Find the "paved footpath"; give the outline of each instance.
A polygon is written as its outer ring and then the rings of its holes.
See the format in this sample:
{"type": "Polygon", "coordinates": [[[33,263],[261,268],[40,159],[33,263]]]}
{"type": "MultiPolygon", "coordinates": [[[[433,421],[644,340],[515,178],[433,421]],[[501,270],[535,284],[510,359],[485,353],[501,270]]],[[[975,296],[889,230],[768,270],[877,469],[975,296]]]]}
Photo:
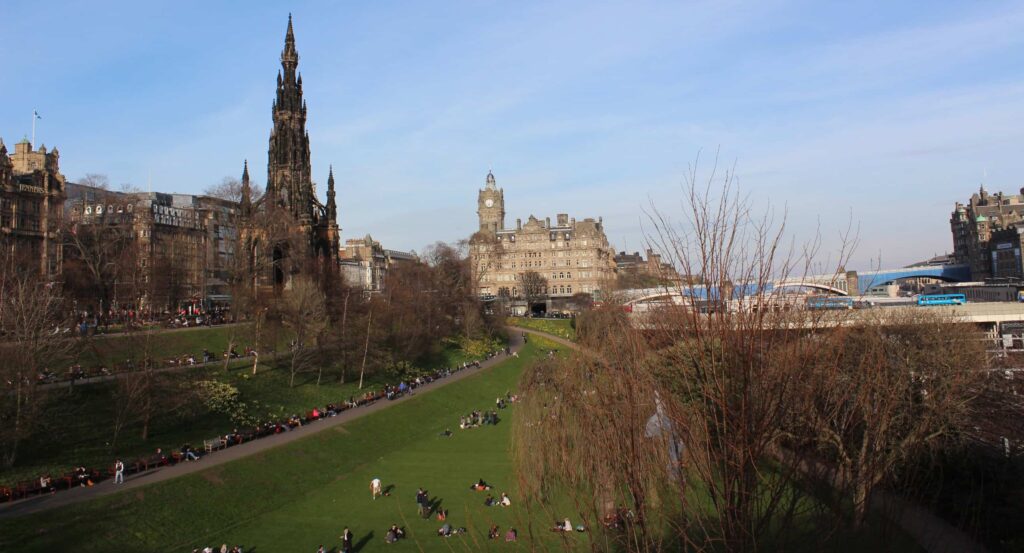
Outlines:
{"type": "MultiPolygon", "coordinates": [[[[394,400],[379,400],[369,405],[347,410],[338,415],[304,425],[294,430],[244,443],[204,455],[199,461],[181,462],[175,465],[162,467],[125,477],[125,484],[115,485],[112,479],[105,480],[91,487],[78,487],[52,494],[46,494],[0,505],[0,518],[13,517],[35,513],[129,490],[190,474],[262,452],[382,410],[420,394],[429,392],[478,373],[512,357],[501,354],[480,363],[482,367],[464,369],[449,376],[418,387],[415,392],[394,400]]],[[[510,330],[510,347],[513,352],[519,352],[525,343],[520,333],[510,330]]]]}

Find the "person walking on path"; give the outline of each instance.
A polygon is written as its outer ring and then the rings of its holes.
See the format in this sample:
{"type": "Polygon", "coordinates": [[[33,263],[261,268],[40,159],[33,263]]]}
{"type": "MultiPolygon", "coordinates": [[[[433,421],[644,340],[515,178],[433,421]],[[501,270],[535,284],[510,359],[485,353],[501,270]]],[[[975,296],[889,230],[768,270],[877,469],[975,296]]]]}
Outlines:
{"type": "Polygon", "coordinates": [[[114,483],[117,484],[119,483],[124,484],[124,466],[123,462],[118,458],[115,463],[115,472],[114,483]]]}

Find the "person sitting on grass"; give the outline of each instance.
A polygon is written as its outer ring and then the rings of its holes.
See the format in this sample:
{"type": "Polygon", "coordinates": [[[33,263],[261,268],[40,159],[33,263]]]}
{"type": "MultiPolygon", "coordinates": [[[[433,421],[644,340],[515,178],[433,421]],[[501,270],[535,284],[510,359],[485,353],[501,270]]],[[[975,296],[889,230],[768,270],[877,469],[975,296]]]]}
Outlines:
{"type": "Polygon", "coordinates": [[[440,435],[442,437],[451,437],[453,434],[450,428],[446,428],[440,435]]]}
{"type": "Polygon", "coordinates": [[[508,507],[511,506],[511,502],[509,496],[504,492],[502,492],[499,500],[498,501],[499,504],[504,507],[508,507]]]}
{"type": "Polygon", "coordinates": [[[385,543],[391,544],[397,542],[398,538],[396,533],[389,529],[385,536],[385,543]]]}
{"type": "Polygon", "coordinates": [[[513,542],[517,541],[517,532],[515,528],[510,527],[508,531],[505,535],[505,542],[513,542]]]}
{"type": "Polygon", "coordinates": [[[556,532],[572,532],[573,528],[568,517],[562,522],[556,521],[552,530],[556,532]]]}
{"type": "Polygon", "coordinates": [[[477,491],[482,491],[491,490],[491,485],[487,484],[481,477],[476,484],[471,485],[470,489],[477,491]]]}
{"type": "Polygon", "coordinates": [[[393,532],[397,539],[404,538],[404,530],[395,524],[391,524],[393,525],[389,528],[389,532],[393,532]]]}
{"type": "Polygon", "coordinates": [[[497,505],[499,503],[491,496],[493,495],[488,494],[485,499],[484,504],[485,506],[489,507],[497,505]]]}
{"type": "Polygon", "coordinates": [[[450,524],[446,523],[438,529],[437,534],[440,537],[449,537],[452,533],[450,524]]]}
{"type": "Polygon", "coordinates": [[[491,525],[488,535],[488,538],[492,540],[498,539],[500,536],[500,530],[498,525],[491,525]]]}
{"type": "Polygon", "coordinates": [[[440,521],[444,522],[446,520],[447,516],[447,510],[445,509],[439,509],[437,513],[437,520],[440,521]]]}

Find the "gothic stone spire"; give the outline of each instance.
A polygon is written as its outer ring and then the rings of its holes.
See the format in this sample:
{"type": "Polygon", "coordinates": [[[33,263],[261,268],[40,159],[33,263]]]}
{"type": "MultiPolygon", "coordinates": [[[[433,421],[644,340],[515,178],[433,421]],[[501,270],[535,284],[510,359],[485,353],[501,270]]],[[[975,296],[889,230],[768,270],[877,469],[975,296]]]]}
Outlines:
{"type": "Polygon", "coordinates": [[[333,164],[330,167],[326,194],[327,200],[325,208],[326,208],[326,217],[328,224],[337,222],[337,214],[335,184],[333,173],[333,164]]]}
{"type": "Polygon", "coordinates": [[[290,15],[284,49],[281,56],[282,70],[279,75],[276,96],[273,109],[274,126],[270,136],[268,154],[268,176],[266,190],[267,201],[285,208],[298,220],[309,222],[314,218],[314,208],[308,135],[305,130],[306,112],[301,89],[297,75],[298,54],[296,49],[292,21],[290,15]]]}
{"type": "Polygon", "coordinates": [[[241,181],[240,206],[241,216],[246,217],[250,216],[252,206],[251,199],[251,192],[250,179],[247,164],[247,160],[245,160],[241,181]]]}

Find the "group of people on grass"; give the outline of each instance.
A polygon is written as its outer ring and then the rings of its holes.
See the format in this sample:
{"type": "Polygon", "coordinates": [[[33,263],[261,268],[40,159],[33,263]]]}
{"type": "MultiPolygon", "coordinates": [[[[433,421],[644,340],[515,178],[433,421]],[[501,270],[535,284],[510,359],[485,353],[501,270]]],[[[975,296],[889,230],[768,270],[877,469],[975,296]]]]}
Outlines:
{"type": "Polygon", "coordinates": [[[491,497],[493,495],[488,494],[484,501],[484,505],[488,507],[497,506],[507,507],[511,506],[511,501],[508,495],[503,491],[498,498],[491,497]]]}
{"type": "Polygon", "coordinates": [[[562,521],[555,521],[554,525],[551,530],[555,532],[564,532],[571,533],[574,529],[578,532],[583,532],[586,530],[585,526],[581,524],[576,526],[575,529],[572,525],[569,518],[566,518],[562,521]]]}
{"type": "MultiPolygon", "coordinates": [[[[421,486],[416,492],[416,510],[422,518],[429,518],[436,509],[437,520],[442,523],[437,529],[437,536],[441,538],[449,538],[463,534],[467,531],[465,526],[455,526],[447,520],[447,510],[435,508],[439,502],[430,500],[430,494],[421,486]]],[[[384,536],[384,543],[392,544],[406,536],[406,530],[396,524],[391,524],[384,536]]],[[[384,489],[380,478],[374,478],[370,483],[370,495],[375,501],[380,497],[389,495],[384,489]]],[[[513,503],[503,491],[500,499],[496,500],[488,495],[486,504],[500,505],[508,507],[513,503]]],[[[470,490],[478,492],[490,490],[490,485],[481,478],[469,485],[470,490]]],[[[496,523],[490,527],[487,535],[489,539],[496,540],[501,537],[501,531],[496,523]]],[[[515,542],[518,538],[518,533],[514,527],[510,527],[504,537],[506,542],[515,542]]],[[[342,551],[346,551],[343,544],[342,551]]]]}
{"type": "MultiPolygon", "coordinates": [[[[468,532],[466,528],[453,526],[448,520],[448,510],[438,508],[440,503],[437,499],[432,500],[428,491],[420,486],[417,490],[415,497],[418,514],[423,518],[429,518],[436,513],[437,520],[443,523],[436,531],[437,536],[446,538],[468,532]]],[[[391,485],[385,489],[380,478],[374,477],[370,483],[371,498],[375,500],[379,497],[390,496],[391,485]]],[[[389,544],[394,543],[405,537],[405,529],[393,523],[385,534],[385,542],[389,544]]],[[[506,493],[502,492],[499,498],[495,499],[489,493],[484,503],[488,506],[511,506],[511,500],[506,493]]],[[[493,487],[481,478],[469,486],[472,491],[488,491],[493,487]]],[[[489,539],[498,539],[502,533],[496,524],[490,528],[489,539]]],[[[505,534],[506,541],[516,541],[518,534],[515,528],[510,528],[505,534]]],[[[343,542],[342,552],[347,551],[343,542]]]]}
{"type": "Polygon", "coordinates": [[[470,414],[460,417],[459,428],[464,429],[476,428],[485,425],[496,425],[499,421],[496,411],[472,411],[470,414]]]}
{"type": "Polygon", "coordinates": [[[243,548],[239,545],[229,548],[227,544],[223,544],[218,548],[209,546],[202,548],[194,548],[191,553],[243,553],[243,548]]]}
{"type": "MultiPolygon", "coordinates": [[[[357,398],[351,395],[348,400],[315,407],[303,417],[295,413],[280,421],[270,421],[256,426],[250,431],[242,431],[238,429],[217,438],[218,448],[234,446],[243,442],[289,431],[316,420],[335,416],[346,410],[371,403],[389,397],[393,399],[401,395],[412,392],[415,388],[449,376],[465,368],[481,366],[478,361],[436,370],[396,385],[387,385],[377,391],[368,391],[357,398]]],[[[185,461],[198,461],[202,455],[188,444],[184,444],[177,453],[167,456],[157,447],[157,454],[142,458],[129,465],[122,459],[116,459],[114,465],[105,469],[88,469],[83,466],[76,467],[73,472],[56,478],[48,474],[41,475],[38,480],[20,484],[14,488],[0,487],[0,502],[21,498],[40,493],[49,493],[80,486],[91,486],[101,480],[112,478],[115,484],[123,483],[129,467],[136,472],[141,472],[155,466],[185,461]]],[[[204,351],[204,358],[211,357],[208,351],[204,351]]],[[[491,424],[497,424],[496,413],[491,424]]],[[[493,357],[497,353],[489,353],[487,357],[493,357]]],[[[226,355],[234,353],[233,348],[226,355]]]]}

